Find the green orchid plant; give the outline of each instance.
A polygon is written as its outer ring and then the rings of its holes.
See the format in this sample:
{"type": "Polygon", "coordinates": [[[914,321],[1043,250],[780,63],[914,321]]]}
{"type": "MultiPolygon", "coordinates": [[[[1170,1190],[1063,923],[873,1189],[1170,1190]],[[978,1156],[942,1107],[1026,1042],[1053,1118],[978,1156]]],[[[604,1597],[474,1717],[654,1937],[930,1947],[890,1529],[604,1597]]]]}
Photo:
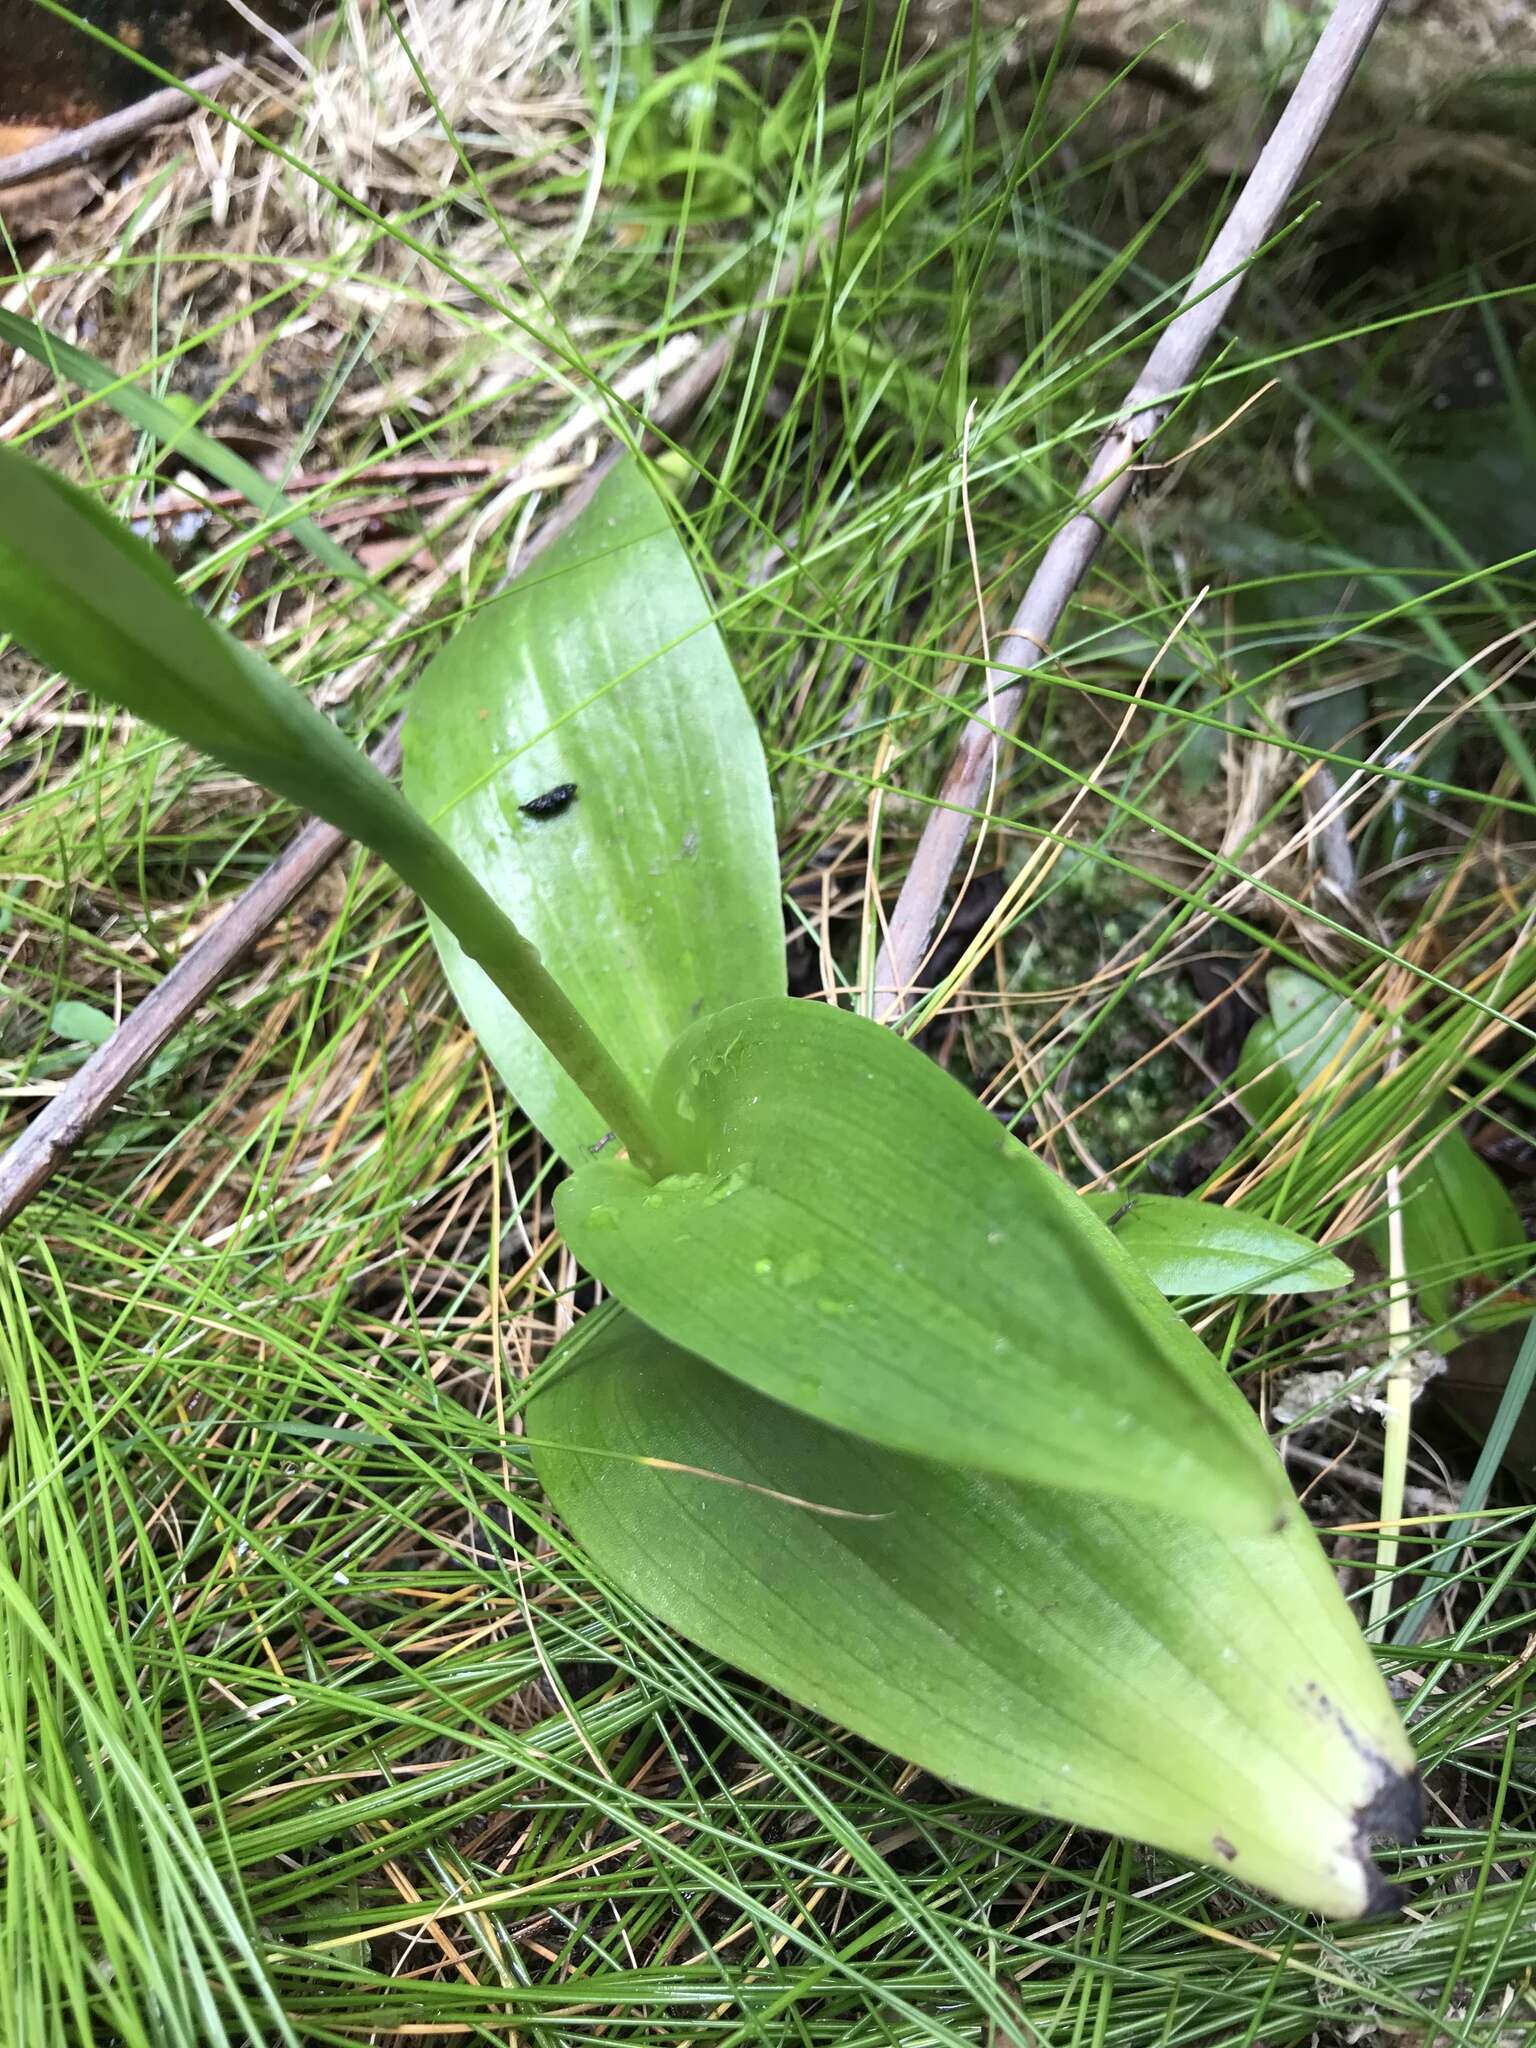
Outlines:
{"type": "Polygon", "coordinates": [[[1200,1203],[1079,1197],[910,1042],[857,1014],[787,996],[771,794],[760,741],[690,555],[638,460],[624,463],[535,571],[474,615],[418,679],[407,731],[403,793],[384,780],[303,695],[195,607],[156,556],[83,493],[14,452],[0,451],[0,622],[45,664],[360,839],[420,895],[462,1009],[510,1092],[569,1168],[555,1205],[569,1247],[606,1293],[543,1367],[526,1417],[542,1485],[602,1579],[702,1645],[862,1735],[981,1795],[1144,1840],[1324,1915],[1359,1916],[1387,1902],[1370,1843],[1417,1830],[1413,1753],[1371,1655],[1257,1417],[1169,1297],[1331,1288],[1350,1277],[1339,1260],[1268,1221],[1200,1203]]]}

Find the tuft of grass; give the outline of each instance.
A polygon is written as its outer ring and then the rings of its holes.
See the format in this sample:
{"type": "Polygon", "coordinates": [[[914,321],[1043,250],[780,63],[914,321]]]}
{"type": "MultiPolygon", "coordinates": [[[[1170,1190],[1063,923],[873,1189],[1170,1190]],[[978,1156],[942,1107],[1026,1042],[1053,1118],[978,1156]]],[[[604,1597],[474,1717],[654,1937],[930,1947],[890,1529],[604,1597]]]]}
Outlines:
{"type": "MultiPolygon", "coordinates": [[[[551,1228],[551,1162],[488,1076],[439,978],[421,922],[367,859],[349,857],[284,920],[10,1233],[0,1291],[9,1434],[0,1466],[0,1594],[5,1612],[0,2030],[6,2039],[197,2043],[658,2040],[711,2045],[1519,2041],[1532,2012],[1531,1503],[1444,1423],[1416,1407],[1393,1628],[1431,1593],[1430,1638],[1383,1649],[1429,1773],[1430,1829],[1403,1858],[1406,1918],[1321,1929],[1177,1863],[968,1799],[719,1668],[599,1586],[540,1504],[518,1420],[541,1358],[589,1297],[551,1228]]],[[[1001,617],[1188,268],[1221,190],[1198,156],[1292,58],[1277,9],[1262,48],[1170,41],[1193,97],[1038,42],[769,17],[458,7],[344,14],[264,141],[199,117],[156,141],[54,245],[15,254],[5,299],[221,439],[365,565],[398,619],[100,396],[30,360],[6,372],[5,431],[81,475],[173,552],[188,581],[361,737],[383,726],[441,631],[493,591],[521,537],[646,407],[654,366],[704,346],[865,179],[926,135],[872,217],[779,298],[673,448],[675,481],[774,765],[795,986],[852,1004],[1001,617]]],[[[1513,1179],[1531,1164],[1531,555],[1472,516],[1507,482],[1531,314],[1522,247],[1438,218],[1432,260],[1394,248],[1356,171],[1380,129],[1354,129],[1318,165],[1318,211],[1265,260],[1181,425],[1185,460],[1151,476],[1034,681],[919,1021],[924,1041],[1076,1183],[1204,1188],[1335,1240],[1359,1275],[1343,1301],[1200,1306],[1208,1339],[1279,1417],[1283,1450],[1363,1604],[1378,1539],[1386,1287],[1363,1239],[1435,1099],[1513,1179]],[[1256,1135],[1231,1087],[1237,1048],[1274,962],[1305,966],[1377,1019],[1367,1088],[1256,1135]]],[[[285,810],[78,701],[7,657],[0,1099],[15,1130],[289,836],[285,810]]],[[[1394,103],[1398,40],[1366,80],[1371,121],[1394,103]]],[[[1478,1308],[1478,1275],[1451,1256],[1452,1328],[1478,1308]]]]}

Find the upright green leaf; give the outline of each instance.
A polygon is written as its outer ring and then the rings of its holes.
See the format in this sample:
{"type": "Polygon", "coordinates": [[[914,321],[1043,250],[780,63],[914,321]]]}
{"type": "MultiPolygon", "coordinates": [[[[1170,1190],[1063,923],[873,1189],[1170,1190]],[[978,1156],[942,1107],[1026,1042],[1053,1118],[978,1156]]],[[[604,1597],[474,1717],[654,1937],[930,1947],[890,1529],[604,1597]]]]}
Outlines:
{"type": "Polygon", "coordinates": [[[1116,1502],[961,1472],[848,1437],[725,1379],[619,1310],[586,1320],[551,1362],[553,1377],[529,1410],[539,1475],[559,1512],[611,1583],[699,1643],[867,1738],[985,1796],[1142,1839],[1207,1863],[1308,1909],[1351,1917],[1387,1902],[1368,1848],[1373,1831],[1411,1836],[1418,1822],[1413,1756],[1382,1682],[1311,1531],[1298,1516],[1283,1534],[1241,1539],[1116,1502]],[[752,1487],[845,1512],[826,1515],[752,1487]]]}
{"type": "MultiPolygon", "coordinates": [[[[693,1019],[751,995],[781,993],[786,983],[776,841],[762,746],[695,570],[661,499],[635,462],[619,467],[581,518],[518,584],[467,622],[418,682],[406,731],[404,787],[538,947],[553,974],[639,1087],[648,1087],[666,1050],[693,1019]],[[564,805],[528,810],[550,791],[572,791],[564,805]]],[[[607,1128],[441,925],[434,929],[449,978],[475,1032],[520,1106],[569,1160],[581,1158],[607,1128]]]]}
{"type": "Polygon", "coordinates": [[[615,1294],[656,1329],[773,1398],[896,1449],[1201,1515],[1236,1529],[1260,1530],[1296,1512],[1280,1468],[1244,1400],[1110,1232],[1058,1177],[1006,1134],[967,1090],[905,1041],[869,1021],[821,1005],[767,997],[723,1012],[687,1033],[662,1066],[654,1104],[667,1155],[691,1168],[654,1184],[624,1162],[584,1166],[559,1190],[556,1213],[575,1254],[615,1294]]]}
{"type": "Polygon", "coordinates": [[[45,466],[0,446],[0,629],[15,634],[34,654],[90,691],[175,734],[238,772],[332,821],[395,858],[394,849],[423,839],[425,831],[400,797],[342,734],[267,664],[236,641],[183,594],[165,563],[96,501],[45,466]]]}
{"type": "Polygon", "coordinates": [[[1308,976],[1291,969],[1276,969],[1266,978],[1272,1020],[1277,1036],[1276,1047],[1292,1089],[1297,1093],[1326,1090],[1330,1085],[1346,1086],[1351,1078],[1351,1062],[1360,1060],[1379,1028],[1361,1011],[1308,976]]]}
{"type": "MultiPolygon", "coordinates": [[[[1499,1177],[1458,1129],[1450,1128],[1403,1179],[1404,1258],[1410,1275],[1419,1274],[1418,1297],[1427,1321],[1435,1328],[1452,1317],[1458,1283],[1470,1279],[1495,1287],[1528,1263],[1528,1241],[1518,1210],[1499,1177]]],[[[1384,1220],[1372,1227],[1371,1242],[1380,1259],[1386,1256],[1386,1225],[1384,1220]]],[[[1483,1322],[1481,1311],[1474,1311],[1473,1322],[1483,1322]]]]}
{"type": "Polygon", "coordinates": [[[1084,1198],[1091,1212],[1102,1220],[1162,1294],[1173,1297],[1260,1295],[1327,1290],[1347,1284],[1352,1277],[1348,1265],[1301,1235],[1268,1220],[1213,1202],[1140,1193],[1124,1198],[1116,1194],[1096,1194],[1084,1198]]]}
{"type": "Polygon", "coordinates": [[[660,1164],[644,1103],[516,927],[455,854],[355,747],[295,689],[192,605],[154,551],[125,530],[96,501],[43,466],[0,447],[0,632],[13,633],[36,655],[96,694],[167,730],[254,781],[327,819],[378,852],[448,925],[565,1066],[573,1092],[579,1088],[647,1160],[660,1164]]]}

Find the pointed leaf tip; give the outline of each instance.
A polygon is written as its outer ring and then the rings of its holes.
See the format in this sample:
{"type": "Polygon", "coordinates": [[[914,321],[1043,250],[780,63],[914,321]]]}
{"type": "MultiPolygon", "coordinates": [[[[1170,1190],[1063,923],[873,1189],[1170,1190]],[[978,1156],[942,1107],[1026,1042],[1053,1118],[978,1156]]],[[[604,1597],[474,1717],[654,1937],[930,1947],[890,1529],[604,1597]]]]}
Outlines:
{"type": "Polygon", "coordinates": [[[1375,1836],[1411,1837],[1416,1823],[1414,1759],[1395,1709],[1314,1535],[1298,1515],[1282,1537],[1236,1539],[1183,1518],[938,1465],[847,1436],[735,1383],[611,1305],[583,1321],[550,1361],[529,1415],[538,1472],[558,1511],[609,1581],[700,1644],[860,1735],[975,1793],[1171,1849],[1308,1910],[1349,1919],[1394,1903],[1369,1851],[1375,1836]],[[854,1510],[860,1518],[832,1518],[787,1504],[784,1494],[854,1510]]]}

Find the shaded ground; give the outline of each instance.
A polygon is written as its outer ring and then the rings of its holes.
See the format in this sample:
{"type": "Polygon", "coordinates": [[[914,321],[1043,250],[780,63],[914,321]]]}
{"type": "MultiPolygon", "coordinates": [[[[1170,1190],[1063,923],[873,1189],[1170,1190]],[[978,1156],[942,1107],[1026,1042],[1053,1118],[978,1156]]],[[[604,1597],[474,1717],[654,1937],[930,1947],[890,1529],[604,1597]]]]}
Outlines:
{"type": "MultiPolygon", "coordinates": [[[[37,132],[80,125],[132,102],[157,86],[132,59],[26,0],[7,0],[5,11],[5,103],[0,148],[3,154],[7,129],[37,132]]],[[[262,29],[221,0],[133,0],[129,4],[113,4],[113,0],[78,0],[72,11],[83,21],[161,68],[186,77],[225,56],[240,56],[264,46],[262,29]]],[[[302,0],[271,0],[262,17],[279,32],[307,22],[312,11],[302,0]]]]}

